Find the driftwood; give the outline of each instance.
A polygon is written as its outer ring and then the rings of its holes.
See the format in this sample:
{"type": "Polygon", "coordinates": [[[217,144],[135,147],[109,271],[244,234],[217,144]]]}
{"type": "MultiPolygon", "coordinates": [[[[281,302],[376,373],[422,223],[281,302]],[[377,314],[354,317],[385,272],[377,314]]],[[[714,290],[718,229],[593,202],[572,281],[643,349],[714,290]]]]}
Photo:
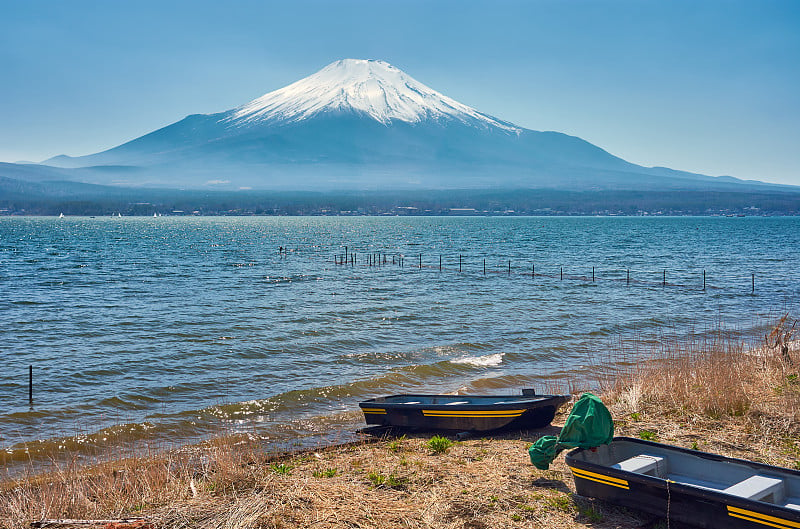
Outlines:
{"type": "Polygon", "coordinates": [[[77,526],[83,527],[92,526],[101,526],[105,529],[153,529],[154,525],[146,520],[139,518],[132,518],[128,519],[96,519],[92,520],[74,519],[47,519],[31,522],[30,527],[35,528],[49,528],[77,526]]]}

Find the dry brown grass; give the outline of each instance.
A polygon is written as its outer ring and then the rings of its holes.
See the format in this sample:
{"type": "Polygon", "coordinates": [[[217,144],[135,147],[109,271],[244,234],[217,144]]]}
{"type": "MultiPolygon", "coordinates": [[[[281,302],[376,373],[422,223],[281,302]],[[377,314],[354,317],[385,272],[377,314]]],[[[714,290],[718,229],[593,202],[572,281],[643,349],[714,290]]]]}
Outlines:
{"type": "MultiPolygon", "coordinates": [[[[0,527],[19,529],[36,520],[59,518],[100,519],[144,516],[159,528],[332,528],[337,527],[467,529],[520,528],[636,528],[652,522],[649,517],[575,495],[572,478],[561,457],[545,472],[531,466],[525,449],[540,435],[558,432],[553,426],[543,431],[516,433],[457,442],[444,453],[433,453],[426,445],[429,436],[420,435],[391,439],[377,439],[291,454],[267,453],[242,439],[224,438],[185,449],[125,458],[90,467],[63,464],[53,472],[0,482],[0,527]]],[[[662,340],[649,346],[650,362],[634,362],[604,381],[604,399],[611,409],[620,435],[654,436],[658,441],[796,467],[800,448],[797,442],[800,393],[795,367],[773,346],[748,351],[741,343],[720,333],[701,340],[662,340]]],[[[789,357],[800,362],[800,348],[791,343],[789,357]]],[[[568,406],[553,424],[563,424],[568,406]]],[[[621,359],[629,352],[623,348],[614,353],[621,359]]],[[[642,344],[632,344],[642,354],[642,344]]]]}
{"type": "MultiPolygon", "coordinates": [[[[694,339],[663,338],[643,352],[648,361],[634,363],[604,381],[604,396],[615,418],[622,424],[638,423],[640,429],[654,432],[660,428],[649,429],[646,423],[659,422],[662,430],[675,429],[670,438],[688,437],[710,452],[735,447],[757,459],[786,455],[779,463],[794,466],[800,450],[797,438],[800,433],[800,381],[797,364],[800,360],[800,342],[783,341],[784,348],[773,339],[780,330],[785,336],[793,323],[786,315],[760,345],[749,348],[743,340],[720,331],[694,339]]],[[[635,348],[641,356],[644,348],[640,342],[621,347],[624,355],[635,348]]]]}
{"type": "Polygon", "coordinates": [[[548,471],[539,471],[530,465],[526,449],[543,431],[456,442],[444,453],[435,453],[427,446],[428,436],[419,436],[374,440],[295,454],[269,455],[221,440],[211,446],[149,458],[135,458],[85,469],[73,468],[4,485],[0,502],[0,525],[11,528],[27,527],[34,520],[61,518],[97,519],[143,517],[162,528],[273,528],[338,527],[475,529],[509,527],[571,528],[576,527],[632,527],[643,519],[616,507],[573,496],[572,478],[562,459],[548,471]]]}

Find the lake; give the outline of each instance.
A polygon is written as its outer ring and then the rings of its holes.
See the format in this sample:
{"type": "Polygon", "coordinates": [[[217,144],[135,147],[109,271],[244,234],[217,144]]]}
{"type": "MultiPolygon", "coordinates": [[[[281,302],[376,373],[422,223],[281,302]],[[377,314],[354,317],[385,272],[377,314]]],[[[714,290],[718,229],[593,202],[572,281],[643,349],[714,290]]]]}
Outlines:
{"type": "Polygon", "coordinates": [[[406,392],[518,393],[522,386],[557,392],[591,384],[599,363],[616,361],[606,353],[614,342],[634,337],[655,342],[663,332],[706,332],[720,326],[749,334],[783,311],[796,311],[800,292],[800,218],[748,217],[167,217],[82,218],[0,217],[0,445],[11,463],[54,448],[87,451],[134,442],[186,443],[221,433],[242,433],[271,442],[307,442],[346,437],[363,423],[356,402],[372,396],[406,392]],[[33,365],[34,405],[28,403],[28,368],[33,365]],[[346,251],[349,265],[337,264],[346,251]]]}

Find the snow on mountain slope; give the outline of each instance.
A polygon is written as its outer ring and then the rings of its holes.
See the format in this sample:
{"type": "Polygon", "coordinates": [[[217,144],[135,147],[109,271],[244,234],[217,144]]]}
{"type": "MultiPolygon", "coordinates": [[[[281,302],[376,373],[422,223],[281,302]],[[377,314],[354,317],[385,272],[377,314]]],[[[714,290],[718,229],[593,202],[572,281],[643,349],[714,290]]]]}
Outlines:
{"type": "Polygon", "coordinates": [[[415,123],[430,119],[452,119],[467,124],[498,128],[518,134],[522,129],[489,116],[444,95],[417,81],[399,69],[384,61],[372,60],[342,59],[332,63],[316,73],[278,90],[271,92],[232,111],[221,121],[233,126],[247,126],[264,122],[279,123],[297,122],[324,113],[354,112],[366,115],[386,125],[393,120],[415,123]]]}

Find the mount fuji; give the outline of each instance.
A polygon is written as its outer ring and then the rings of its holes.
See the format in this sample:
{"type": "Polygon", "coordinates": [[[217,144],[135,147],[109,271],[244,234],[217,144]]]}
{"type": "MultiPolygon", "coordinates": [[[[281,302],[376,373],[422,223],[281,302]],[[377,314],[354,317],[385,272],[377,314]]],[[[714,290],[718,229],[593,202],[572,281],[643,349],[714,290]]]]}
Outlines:
{"type": "Polygon", "coordinates": [[[739,187],[745,182],[729,177],[712,177],[662,168],[648,168],[629,163],[584,140],[560,133],[532,131],[486,114],[437,92],[385,61],[347,59],[335,61],[314,74],[236,108],[221,113],[191,115],[178,122],[105,151],[83,157],[58,156],[45,161],[44,165],[74,169],[71,177],[87,183],[129,186],[242,189],[309,190],[441,189],[499,188],[608,189],[685,189],[739,187]]]}

